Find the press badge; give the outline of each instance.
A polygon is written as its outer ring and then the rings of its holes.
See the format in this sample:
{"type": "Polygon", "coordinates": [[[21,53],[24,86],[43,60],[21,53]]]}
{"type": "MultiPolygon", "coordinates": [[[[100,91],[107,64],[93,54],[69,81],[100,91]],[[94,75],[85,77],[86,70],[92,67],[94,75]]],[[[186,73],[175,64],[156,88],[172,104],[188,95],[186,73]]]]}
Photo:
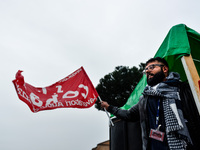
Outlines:
{"type": "Polygon", "coordinates": [[[159,121],[159,116],[160,102],[160,98],[158,101],[157,113],[156,118],[156,123],[157,129],[152,129],[151,128],[149,137],[156,140],[163,142],[164,138],[164,134],[166,133],[159,131],[159,127],[160,129],[161,125],[162,124],[158,125],[159,121]]]}
{"type": "Polygon", "coordinates": [[[160,131],[157,129],[152,129],[151,128],[149,137],[156,140],[163,142],[164,136],[165,133],[160,131]]]}

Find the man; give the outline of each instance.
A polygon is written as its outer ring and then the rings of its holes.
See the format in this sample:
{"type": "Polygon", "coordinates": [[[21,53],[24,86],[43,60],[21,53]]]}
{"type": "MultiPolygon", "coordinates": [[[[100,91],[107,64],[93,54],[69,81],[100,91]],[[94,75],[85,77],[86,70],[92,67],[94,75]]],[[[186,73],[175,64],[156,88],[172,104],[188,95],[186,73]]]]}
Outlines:
{"type": "MultiPolygon", "coordinates": [[[[139,102],[128,110],[123,110],[119,108],[110,105],[104,101],[101,102],[101,106],[107,109],[111,113],[120,118],[124,120],[131,121],[135,121],[140,120],[141,131],[142,137],[142,146],[143,150],[184,150],[189,149],[190,145],[192,145],[192,141],[183,115],[182,108],[182,103],[181,101],[182,95],[180,95],[180,87],[181,83],[179,80],[179,74],[173,72],[169,74],[169,70],[168,63],[163,58],[157,57],[149,59],[146,63],[146,66],[144,72],[147,78],[147,85],[144,90],[140,98],[139,102]]],[[[199,117],[199,115],[196,116],[199,117]]]]}

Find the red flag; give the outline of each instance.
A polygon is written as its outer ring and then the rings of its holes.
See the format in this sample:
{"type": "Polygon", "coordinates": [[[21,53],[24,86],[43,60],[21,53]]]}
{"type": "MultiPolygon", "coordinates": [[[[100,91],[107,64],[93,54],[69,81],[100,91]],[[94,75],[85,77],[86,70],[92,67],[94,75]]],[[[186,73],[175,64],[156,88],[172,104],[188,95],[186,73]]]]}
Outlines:
{"type": "Polygon", "coordinates": [[[64,108],[68,107],[77,108],[88,108],[92,106],[93,106],[97,99],[98,95],[98,94],[92,83],[86,73],[83,67],[82,67],[77,70],[68,76],[52,85],[47,87],[41,88],[37,88],[25,82],[24,83],[24,78],[21,74],[22,71],[19,70],[16,75],[16,79],[12,81],[14,82],[13,83],[17,92],[19,99],[26,103],[28,105],[32,112],[38,112],[38,111],[54,109],[59,108],[64,108]]]}

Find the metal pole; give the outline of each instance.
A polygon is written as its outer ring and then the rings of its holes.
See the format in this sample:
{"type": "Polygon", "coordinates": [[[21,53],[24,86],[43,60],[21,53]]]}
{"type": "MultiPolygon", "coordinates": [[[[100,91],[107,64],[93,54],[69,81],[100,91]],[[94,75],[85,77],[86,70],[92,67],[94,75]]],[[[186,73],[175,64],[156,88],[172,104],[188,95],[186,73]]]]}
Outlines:
{"type": "MultiPolygon", "coordinates": [[[[104,106],[104,109],[109,119],[111,125],[114,126],[114,125],[109,115],[107,110],[106,110],[104,106]]],[[[102,101],[100,97],[99,95],[98,97],[100,101],[101,103],[102,101]]]]}

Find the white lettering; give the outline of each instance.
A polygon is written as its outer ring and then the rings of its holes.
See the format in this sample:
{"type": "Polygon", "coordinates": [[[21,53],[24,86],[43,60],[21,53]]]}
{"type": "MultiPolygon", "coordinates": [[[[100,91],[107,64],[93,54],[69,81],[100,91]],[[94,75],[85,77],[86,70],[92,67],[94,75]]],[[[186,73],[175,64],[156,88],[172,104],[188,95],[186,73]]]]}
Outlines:
{"type": "Polygon", "coordinates": [[[78,96],[79,92],[77,91],[69,91],[65,93],[62,98],[73,98],[78,96]]]}
{"type": "Polygon", "coordinates": [[[19,95],[26,99],[27,100],[31,103],[31,102],[28,96],[25,91],[23,91],[20,87],[19,89],[19,85],[16,84],[17,90],[19,95]]]}
{"type": "Polygon", "coordinates": [[[23,91],[23,97],[26,99],[28,99],[28,95],[23,91]]]}
{"type": "Polygon", "coordinates": [[[30,98],[33,104],[39,107],[40,107],[44,104],[43,103],[39,98],[38,96],[33,93],[31,93],[30,96],[30,98]]]}
{"type": "Polygon", "coordinates": [[[46,88],[42,88],[43,94],[47,94],[47,92],[46,88]]]}
{"type": "Polygon", "coordinates": [[[93,104],[96,99],[96,97],[93,98],[90,98],[88,101],[84,102],[80,100],[76,99],[78,100],[65,101],[67,107],[74,106],[80,106],[89,107],[87,106],[93,104]]]}
{"type": "Polygon", "coordinates": [[[52,105],[52,103],[56,104],[58,102],[57,98],[58,96],[59,95],[55,94],[51,96],[53,97],[49,99],[47,99],[46,104],[46,106],[52,105]]]}
{"type": "Polygon", "coordinates": [[[62,102],[58,102],[58,107],[62,106],[63,108],[64,106],[62,102]]]}
{"type": "Polygon", "coordinates": [[[86,91],[86,95],[85,93],[81,93],[81,94],[84,98],[85,99],[86,99],[89,92],[89,91],[88,87],[82,84],[81,84],[77,87],[82,88],[84,88],[86,91]]]}
{"type": "Polygon", "coordinates": [[[63,86],[59,85],[55,87],[58,88],[57,93],[63,93],[62,87],[63,86]]]}
{"type": "Polygon", "coordinates": [[[64,82],[73,77],[77,74],[82,71],[82,68],[80,68],[80,69],[73,73],[67,77],[59,81],[60,82],[64,82]]]}

